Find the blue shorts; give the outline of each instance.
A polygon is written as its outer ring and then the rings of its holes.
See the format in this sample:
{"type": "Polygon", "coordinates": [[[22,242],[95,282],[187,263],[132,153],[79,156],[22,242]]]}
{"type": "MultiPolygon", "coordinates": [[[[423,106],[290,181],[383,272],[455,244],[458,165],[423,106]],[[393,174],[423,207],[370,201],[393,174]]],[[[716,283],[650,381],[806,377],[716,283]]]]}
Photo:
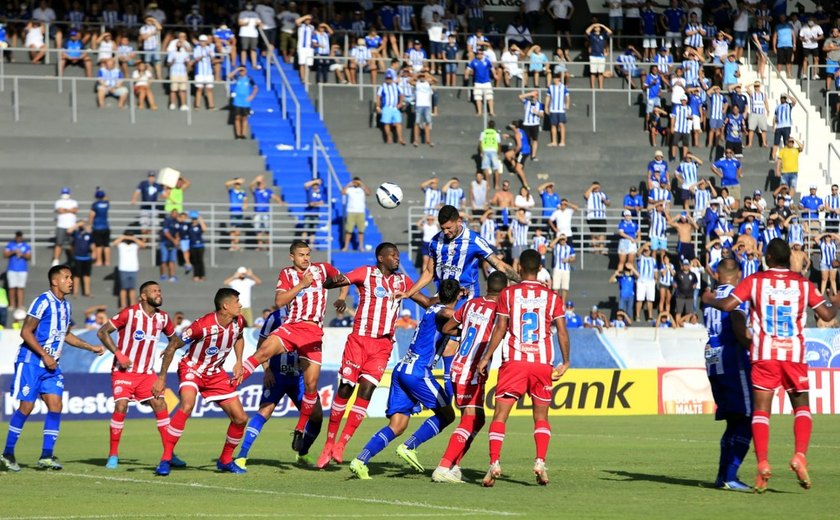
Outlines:
{"type": "Polygon", "coordinates": [[[567,118],[565,113],[549,113],[549,121],[551,126],[557,126],[561,124],[566,124],[567,118]]]}
{"type": "Polygon", "coordinates": [[[654,107],[661,107],[661,98],[657,96],[658,97],[648,98],[646,104],[646,114],[650,114],[654,112],[654,107]]]}
{"type": "Polygon", "coordinates": [[[239,228],[244,227],[245,222],[244,221],[244,213],[230,213],[230,224],[232,228],[239,228]]]}
{"type": "Polygon", "coordinates": [[[163,263],[173,262],[177,262],[177,249],[173,246],[168,246],[161,244],[160,247],[160,261],[163,265],[163,263]]]}
{"type": "Polygon", "coordinates": [[[185,252],[189,252],[190,248],[190,241],[189,239],[181,238],[179,241],[179,247],[180,251],[185,252]]]}
{"type": "Polygon", "coordinates": [[[454,74],[457,72],[457,68],[458,64],[456,63],[445,63],[444,66],[444,72],[447,74],[454,74]]]}
{"type": "Polygon", "coordinates": [[[748,36],[747,32],[736,31],[734,34],[734,47],[739,48],[744,48],[748,36]]]}
{"type": "Polygon", "coordinates": [[[444,42],[438,42],[432,41],[431,40],[430,45],[431,54],[435,55],[444,53],[444,47],[445,49],[446,43],[444,42]]]}
{"type": "Polygon", "coordinates": [[[14,377],[12,381],[12,397],[21,401],[32,402],[36,401],[42,394],[62,395],[64,388],[64,379],[60,367],[57,366],[54,371],[50,371],[45,368],[33,363],[15,363],[15,368],[14,377]]]}
{"type": "Polygon", "coordinates": [[[722,420],[731,415],[751,416],[753,408],[751,383],[749,370],[742,370],[734,374],[709,376],[713,398],[717,406],[715,420],[722,420]]]}
{"type": "Polygon", "coordinates": [[[723,119],[711,118],[709,120],[709,128],[712,129],[718,129],[723,128],[724,124],[724,123],[723,119]]]}
{"type": "Polygon", "coordinates": [[[393,107],[383,107],[381,113],[381,118],[380,120],[382,124],[402,124],[402,117],[400,112],[397,108],[393,107]]]}
{"type": "Polygon", "coordinates": [[[667,239],[655,238],[650,238],[650,247],[652,251],[663,250],[667,250],[667,239]]]}
{"type": "Polygon", "coordinates": [[[834,75],[835,72],[840,68],[840,64],[836,61],[828,59],[826,59],[826,73],[829,75],[834,75]]]}
{"type": "Polygon", "coordinates": [[[275,383],[270,389],[263,386],[263,390],[260,405],[271,403],[277,405],[284,396],[288,396],[291,401],[299,408],[304,391],[304,386],[303,379],[300,375],[292,374],[278,370],[271,369],[275,379],[275,383]]]}
{"type": "Polygon", "coordinates": [[[392,375],[391,384],[388,399],[386,414],[388,418],[396,414],[412,415],[421,412],[421,405],[429,409],[436,409],[448,406],[450,398],[434,377],[430,375],[426,377],[419,377],[395,371],[392,375]]]}
{"type": "Polygon", "coordinates": [[[482,152],[482,161],[481,166],[482,170],[501,170],[501,163],[498,155],[498,151],[494,150],[487,150],[482,152]]]}

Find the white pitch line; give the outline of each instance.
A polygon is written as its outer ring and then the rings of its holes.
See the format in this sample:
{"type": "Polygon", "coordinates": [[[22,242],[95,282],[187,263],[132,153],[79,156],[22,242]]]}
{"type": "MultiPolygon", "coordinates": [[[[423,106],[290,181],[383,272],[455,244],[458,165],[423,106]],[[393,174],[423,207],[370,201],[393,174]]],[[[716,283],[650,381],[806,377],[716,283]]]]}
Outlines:
{"type": "Polygon", "coordinates": [[[166,479],[146,480],[140,479],[60,472],[56,472],[55,475],[119,482],[156,485],[163,485],[167,487],[175,486],[223,491],[253,493],[280,496],[294,496],[308,498],[355,502],[380,505],[414,507],[465,514],[479,514],[499,516],[519,516],[523,513],[467,508],[398,500],[389,500],[332,495],[298,492],[288,492],[228,486],[220,486],[190,482],[181,482],[173,481],[171,477],[166,479]]]}
{"type": "MultiPolygon", "coordinates": [[[[297,513],[259,513],[237,514],[197,513],[179,513],[175,516],[182,518],[312,518],[392,518],[394,514],[313,514],[309,515],[297,513]]],[[[125,519],[127,514],[112,514],[110,515],[78,515],[46,516],[26,516],[0,517],[4,520],[110,520],[125,519]]],[[[400,513],[399,517],[419,517],[423,518],[436,517],[469,516],[476,516],[481,512],[457,513],[414,513],[408,514],[400,513]]],[[[174,515],[169,513],[147,514],[136,514],[132,513],[129,517],[138,519],[145,518],[151,519],[158,518],[170,518],[174,515]]]]}

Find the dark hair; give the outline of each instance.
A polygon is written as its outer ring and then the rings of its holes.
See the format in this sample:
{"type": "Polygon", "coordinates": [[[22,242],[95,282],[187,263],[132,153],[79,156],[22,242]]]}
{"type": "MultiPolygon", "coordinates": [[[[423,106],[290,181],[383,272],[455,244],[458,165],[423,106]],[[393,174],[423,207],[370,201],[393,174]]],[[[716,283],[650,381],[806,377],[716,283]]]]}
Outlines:
{"type": "Polygon", "coordinates": [[[445,305],[453,302],[457,300],[459,296],[461,287],[458,281],[453,279],[446,279],[441,282],[438,296],[441,303],[445,305]]]}
{"type": "Polygon", "coordinates": [[[737,261],[733,258],[723,258],[719,263],[717,268],[719,273],[725,276],[734,274],[740,271],[740,267],[737,261]]]}
{"type": "Polygon", "coordinates": [[[396,245],[390,242],[382,242],[376,247],[375,252],[375,256],[378,258],[379,255],[384,253],[385,251],[396,250],[398,249],[396,245]]]}
{"type": "Polygon", "coordinates": [[[767,266],[770,267],[778,267],[789,268],[791,251],[789,246],[786,241],[778,238],[774,238],[768,243],[765,254],[767,266]]]}
{"type": "Polygon", "coordinates": [[[439,210],[438,217],[438,222],[442,225],[449,222],[453,222],[457,220],[460,216],[458,210],[454,206],[450,205],[445,205],[439,210]]]}
{"type": "Polygon", "coordinates": [[[48,272],[48,282],[52,282],[53,279],[58,277],[61,272],[65,270],[72,272],[69,266],[65,264],[62,264],[51,267],[48,272]]]}
{"type": "Polygon", "coordinates": [[[503,272],[499,271],[495,271],[489,275],[487,279],[487,292],[491,294],[498,294],[506,287],[508,282],[507,277],[503,272]]]}
{"type": "Polygon", "coordinates": [[[289,250],[290,254],[294,254],[297,249],[304,248],[310,248],[310,246],[306,241],[300,240],[294,240],[291,244],[289,250]]]}
{"type": "Polygon", "coordinates": [[[535,249],[527,249],[520,254],[519,261],[522,271],[526,274],[536,274],[539,272],[541,263],[541,255],[535,249]]]}
{"type": "Polygon", "coordinates": [[[495,120],[490,120],[488,123],[488,128],[494,129],[495,127],[495,120]]]}
{"type": "Polygon", "coordinates": [[[139,289],[139,293],[142,293],[147,287],[160,284],[156,281],[151,280],[145,282],[141,285],[139,289]]]}
{"type": "Polygon", "coordinates": [[[240,293],[233,289],[228,287],[224,287],[219,289],[216,294],[214,298],[214,302],[215,310],[217,311],[221,310],[222,307],[226,301],[232,298],[238,297],[240,293]]]}

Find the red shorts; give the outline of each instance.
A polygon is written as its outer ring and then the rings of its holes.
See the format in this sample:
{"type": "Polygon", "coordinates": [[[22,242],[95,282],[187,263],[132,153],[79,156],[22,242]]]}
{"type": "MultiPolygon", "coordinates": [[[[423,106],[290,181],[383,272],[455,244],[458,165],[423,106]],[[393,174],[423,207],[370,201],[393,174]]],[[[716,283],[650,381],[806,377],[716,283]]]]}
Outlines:
{"type": "Polygon", "coordinates": [[[157,379],[157,374],[147,374],[117,371],[112,372],[112,390],[115,401],[124,400],[134,400],[137,402],[143,402],[153,399],[152,387],[157,379]]]}
{"type": "Polygon", "coordinates": [[[787,392],[805,392],[809,390],[808,369],[808,364],[773,360],[753,361],[751,376],[753,387],[763,390],[773,391],[781,386],[787,392]]]}
{"type": "Polygon", "coordinates": [[[498,380],[495,394],[497,399],[503,397],[517,400],[527,393],[535,401],[541,401],[535,404],[547,405],[551,402],[553,385],[551,378],[553,370],[551,365],[519,361],[509,361],[502,364],[498,372],[498,380]]]}
{"type": "Polygon", "coordinates": [[[178,366],[179,387],[179,391],[186,387],[193,387],[206,401],[213,402],[221,402],[238,396],[235,385],[231,381],[231,377],[227,372],[222,371],[212,375],[203,374],[197,371],[193,368],[182,362],[178,366]]]}
{"type": "Polygon", "coordinates": [[[299,322],[295,323],[287,323],[274,330],[271,335],[278,337],[288,352],[298,352],[299,357],[320,365],[322,361],[322,353],[323,329],[319,326],[309,322],[299,322]]]}
{"type": "Polygon", "coordinates": [[[485,397],[485,386],[484,382],[476,384],[468,383],[456,383],[459,374],[455,372],[450,373],[454,395],[454,403],[456,407],[460,409],[467,408],[483,408],[485,397]]]}
{"type": "Polygon", "coordinates": [[[376,385],[380,382],[390,358],[393,347],[393,339],[385,337],[377,338],[363,337],[351,332],[347,339],[342,358],[340,375],[342,380],[355,384],[358,383],[360,377],[365,379],[376,385]]]}

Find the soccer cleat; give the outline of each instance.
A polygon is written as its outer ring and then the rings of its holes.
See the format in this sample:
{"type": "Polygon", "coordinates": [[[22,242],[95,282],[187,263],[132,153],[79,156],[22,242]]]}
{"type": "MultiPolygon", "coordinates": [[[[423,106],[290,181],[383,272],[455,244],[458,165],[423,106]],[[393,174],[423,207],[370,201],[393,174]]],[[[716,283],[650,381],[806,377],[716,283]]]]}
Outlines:
{"type": "Polygon", "coordinates": [[[232,460],[227,463],[222,463],[219,458],[216,465],[217,469],[222,472],[228,472],[234,474],[241,474],[248,473],[246,469],[239,466],[232,460]]]}
{"type": "Polygon", "coordinates": [[[731,491],[746,492],[752,491],[752,489],[746,484],[737,479],[730,481],[725,481],[719,480],[715,482],[715,487],[719,489],[731,491]]]}
{"type": "Polygon", "coordinates": [[[112,455],[108,457],[105,467],[108,469],[117,469],[118,465],[118,456],[114,455],[112,455]]]}
{"type": "Polygon", "coordinates": [[[501,469],[500,465],[498,461],[497,461],[490,464],[488,471],[482,481],[483,487],[493,487],[496,481],[501,475],[501,469]]]}
{"type": "Polygon", "coordinates": [[[765,462],[759,462],[757,468],[757,473],[755,481],[754,492],[757,493],[764,493],[767,489],[767,483],[770,478],[772,474],[770,466],[768,462],[764,461],[765,462]]]}
{"type": "Polygon", "coordinates": [[[807,461],[805,455],[801,453],[796,453],[790,461],[790,469],[795,472],[800,486],[804,489],[811,489],[811,481],[807,467],[807,461]]]}
{"type": "Polygon", "coordinates": [[[334,446],[332,450],[332,458],[336,463],[341,464],[343,463],[343,455],[346,445],[342,442],[340,442],[334,446]]]}
{"type": "Polygon", "coordinates": [[[58,458],[54,456],[39,459],[38,464],[38,468],[42,469],[53,470],[62,470],[63,466],[59,462],[58,458]]]}
{"type": "Polygon", "coordinates": [[[420,463],[417,457],[416,451],[408,448],[405,444],[400,444],[396,450],[396,454],[404,461],[418,472],[424,472],[424,467],[420,463]]]}
{"type": "Polygon", "coordinates": [[[299,430],[294,430],[292,434],[292,438],[291,447],[294,452],[298,452],[302,449],[303,439],[303,431],[299,430]]]}
{"type": "Polygon", "coordinates": [[[462,481],[462,474],[460,466],[456,465],[450,469],[450,474],[455,478],[460,481],[462,481]]]}
{"type": "Polygon", "coordinates": [[[16,461],[15,455],[10,454],[2,454],[0,457],[0,469],[4,469],[13,472],[19,472],[21,469],[19,465],[16,461]]]}
{"type": "Polygon", "coordinates": [[[234,460],[234,463],[239,467],[243,469],[247,470],[247,458],[243,457],[239,457],[234,460]]]}
{"type": "Polygon", "coordinates": [[[355,475],[361,480],[371,480],[371,477],[369,475],[369,470],[365,463],[358,459],[353,459],[350,463],[350,468],[351,472],[355,475]]]}
{"type": "Polygon", "coordinates": [[[549,482],[547,471],[544,460],[542,459],[536,459],[534,464],[533,471],[536,477],[536,482],[540,485],[547,485],[549,482]]]}
{"type": "Polygon", "coordinates": [[[463,481],[452,473],[449,468],[439,467],[433,471],[432,476],[432,481],[439,483],[463,483],[463,481]]]}
{"type": "Polygon", "coordinates": [[[160,476],[168,476],[171,470],[170,465],[170,460],[161,460],[159,464],[155,470],[155,475],[160,476]]]}
{"type": "Polygon", "coordinates": [[[175,454],[173,452],[170,462],[170,466],[173,468],[183,468],[187,467],[187,463],[181,459],[175,454]]]}
{"type": "Polygon", "coordinates": [[[321,454],[317,460],[316,465],[319,468],[323,469],[329,464],[332,459],[333,444],[327,443],[324,447],[321,454]]]}
{"type": "Polygon", "coordinates": [[[307,454],[298,454],[296,458],[296,463],[301,466],[308,467],[315,467],[315,461],[311,455],[307,454]]]}

